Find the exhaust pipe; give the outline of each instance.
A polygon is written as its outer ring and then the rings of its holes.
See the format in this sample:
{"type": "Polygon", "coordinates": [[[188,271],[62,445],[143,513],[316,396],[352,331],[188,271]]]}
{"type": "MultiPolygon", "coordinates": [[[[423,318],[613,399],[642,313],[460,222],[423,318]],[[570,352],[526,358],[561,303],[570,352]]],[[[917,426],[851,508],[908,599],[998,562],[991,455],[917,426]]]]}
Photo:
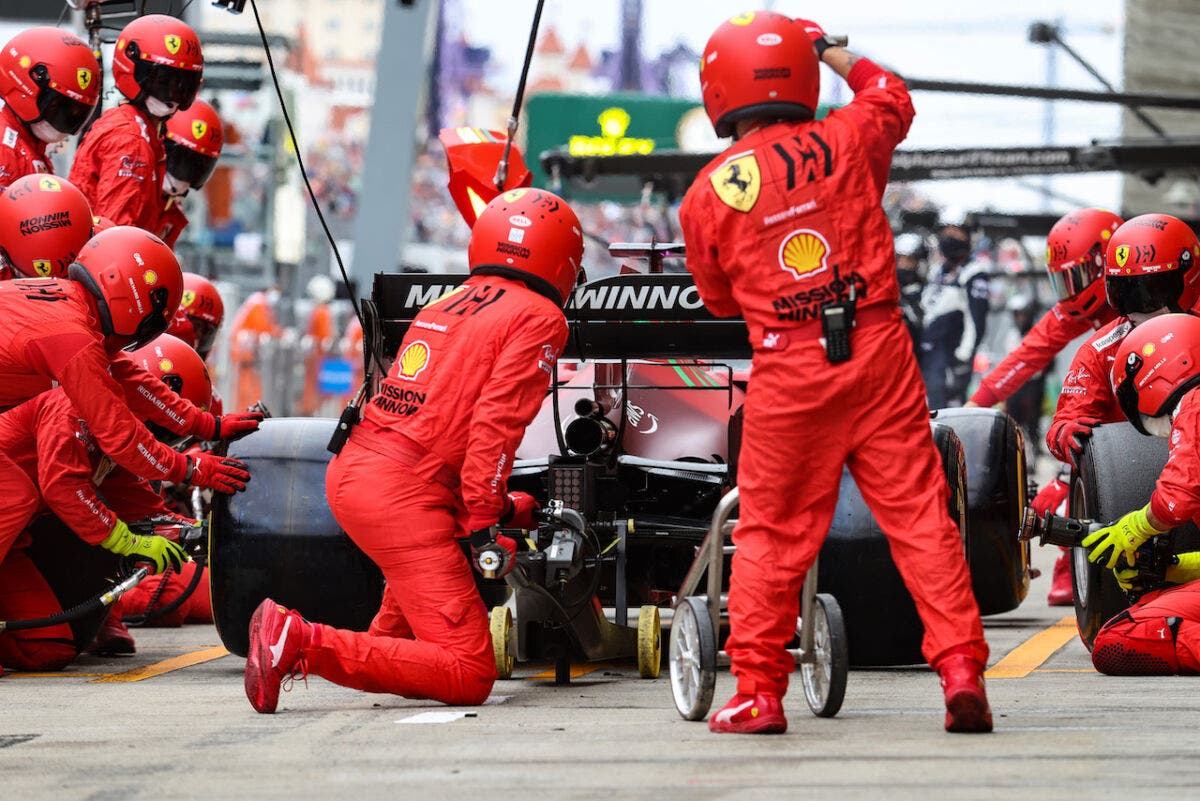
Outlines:
{"type": "Polygon", "coordinates": [[[614,424],[604,416],[602,407],[591,399],[581,399],[575,403],[575,413],[579,416],[568,424],[564,433],[564,441],[570,450],[578,455],[590,456],[612,449],[615,445],[618,431],[614,424]]]}

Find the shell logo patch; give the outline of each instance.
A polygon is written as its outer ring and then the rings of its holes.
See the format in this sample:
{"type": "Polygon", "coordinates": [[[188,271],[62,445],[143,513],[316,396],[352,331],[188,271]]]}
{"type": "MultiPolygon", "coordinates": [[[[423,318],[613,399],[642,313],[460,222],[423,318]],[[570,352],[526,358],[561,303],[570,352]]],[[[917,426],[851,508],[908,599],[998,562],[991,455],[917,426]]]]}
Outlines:
{"type": "Polygon", "coordinates": [[[1147,357],[1152,356],[1156,349],[1153,343],[1147,343],[1143,346],[1142,351],[1143,355],[1147,357]]]}
{"type": "Polygon", "coordinates": [[[192,121],[191,131],[194,139],[199,140],[205,136],[208,130],[207,125],[203,120],[196,119],[192,121]]]}
{"type": "Polygon", "coordinates": [[[170,359],[166,358],[161,358],[158,365],[160,370],[164,373],[168,373],[172,371],[173,367],[173,363],[170,359]]]}
{"type": "Polygon", "coordinates": [[[1124,267],[1128,260],[1130,253],[1130,246],[1126,245],[1119,245],[1115,251],[1115,257],[1118,267],[1124,267]]]}
{"type": "Polygon", "coordinates": [[[799,229],[786,236],[780,246],[779,259],[781,268],[792,273],[797,280],[824,272],[828,268],[827,258],[829,251],[829,245],[821,233],[810,229],[799,229]]]}
{"type": "Polygon", "coordinates": [[[47,192],[61,192],[61,183],[54,177],[47,176],[39,179],[38,184],[40,190],[47,192]]]}
{"type": "Polygon", "coordinates": [[[92,72],[86,68],[77,68],[77,82],[81,90],[87,90],[92,82],[92,72]]]}
{"type": "Polygon", "coordinates": [[[155,271],[151,270],[146,270],[143,274],[143,278],[144,282],[148,285],[153,285],[157,283],[157,275],[155,271]]]}
{"type": "Polygon", "coordinates": [[[164,44],[169,53],[173,55],[177,54],[181,45],[181,38],[177,35],[169,34],[164,37],[164,44]]]}
{"type": "Polygon", "coordinates": [[[36,274],[40,277],[49,277],[52,272],[52,263],[48,260],[35,260],[31,263],[36,274]]]}
{"type": "Polygon", "coordinates": [[[749,25],[755,19],[755,12],[745,12],[730,18],[729,22],[734,25],[743,26],[749,25]]]}
{"type": "Polygon", "coordinates": [[[426,342],[418,340],[409,344],[401,353],[398,361],[399,365],[399,377],[406,380],[415,380],[428,364],[431,350],[426,342]]]}
{"type": "Polygon", "coordinates": [[[1106,241],[1110,239],[1112,232],[1108,229],[1102,230],[1100,235],[1102,240],[1106,241]]]}
{"type": "Polygon", "coordinates": [[[31,58],[27,55],[22,55],[18,61],[19,66],[23,69],[28,69],[32,63],[31,58]]]}
{"type": "Polygon", "coordinates": [[[761,188],[761,171],[753,151],[733,156],[711,173],[709,177],[710,182],[719,199],[726,205],[744,214],[752,210],[758,198],[761,188]]]}
{"type": "Polygon", "coordinates": [[[196,296],[195,292],[192,290],[185,290],[182,295],[181,302],[181,307],[186,308],[191,306],[195,302],[196,296]]]}

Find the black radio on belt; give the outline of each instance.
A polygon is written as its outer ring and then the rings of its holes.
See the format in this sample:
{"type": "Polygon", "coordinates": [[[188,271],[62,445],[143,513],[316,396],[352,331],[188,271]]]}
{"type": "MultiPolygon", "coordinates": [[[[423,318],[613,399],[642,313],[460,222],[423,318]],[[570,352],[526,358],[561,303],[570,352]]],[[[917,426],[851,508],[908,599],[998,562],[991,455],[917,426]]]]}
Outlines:
{"type": "Polygon", "coordinates": [[[361,417],[361,407],[366,399],[370,382],[369,373],[367,378],[355,396],[341,414],[334,432],[327,446],[327,450],[335,455],[339,454],[347,441],[355,425],[359,424],[361,417]]]}
{"type": "Polygon", "coordinates": [[[851,360],[850,332],[854,325],[856,302],[856,286],[851,282],[848,298],[824,304],[820,308],[820,313],[823,336],[823,342],[828,361],[832,364],[838,364],[851,360]]]}

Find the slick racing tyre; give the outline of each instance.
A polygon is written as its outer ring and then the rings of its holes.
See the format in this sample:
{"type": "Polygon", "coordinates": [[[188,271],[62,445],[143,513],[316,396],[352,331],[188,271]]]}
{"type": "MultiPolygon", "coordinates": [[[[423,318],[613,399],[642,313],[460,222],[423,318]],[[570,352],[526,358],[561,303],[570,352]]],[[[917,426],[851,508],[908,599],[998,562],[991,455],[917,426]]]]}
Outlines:
{"type": "Polygon", "coordinates": [[[266,596],[297,610],[309,620],[349,630],[365,631],[381,605],[383,578],[375,564],[340,530],[325,500],[325,471],[331,455],[326,449],[336,421],[331,419],[275,418],[264,420],[260,429],[229,446],[229,456],[245,461],[252,476],[245,492],[232,495],[214,494],[209,552],[214,622],[224,645],[233,653],[245,656],[248,643],[248,623],[254,610],[266,596]]]}
{"type": "MultiPolygon", "coordinates": [[[[1096,427],[1086,444],[1070,488],[1071,516],[1107,523],[1115,521],[1128,512],[1143,507],[1149,500],[1167,458],[1167,442],[1163,439],[1141,435],[1128,423],[1116,423],[1096,427]]],[[[1120,589],[1111,571],[1088,561],[1086,548],[1074,548],[1071,557],[1076,618],[1081,639],[1090,651],[1096,634],[1106,621],[1129,605],[1128,599],[1120,589]]],[[[1200,549],[1200,532],[1192,522],[1163,535],[1172,537],[1173,550],[1178,553],[1200,549]]]]}
{"type": "MultiPolygon", "coordinates": [[[[860,667],[916,664],[925,662],[920,648],[924,630],[913,601],[892,559],[889,545],[848,471],[844,471],[839,491],[839,499],[828,536],[820,554],[818,591],[835,596],[844,617],[850,665],[860,667]]],[[[961,443],[951,427],[936,424],[933,430],[935,443],[942,457],[945,479],[950,489],[949,512],[965,537],[963,506],[967,497],[966,474],[961,443]]]]}
{"type": "Polygon", "coordinates": [[[967,494],[966,513],[966,550],[974,594],[982,615],[998,614],[1016,609],[1028,594],[1030,544],[1017,538],[1026,501],[1027,481],[1023,437],[1020,428],[1010,416],[1000,410],[975,408],[938,409],[936,423],[952,427],[962,443],[965,458],[967,494]]]}

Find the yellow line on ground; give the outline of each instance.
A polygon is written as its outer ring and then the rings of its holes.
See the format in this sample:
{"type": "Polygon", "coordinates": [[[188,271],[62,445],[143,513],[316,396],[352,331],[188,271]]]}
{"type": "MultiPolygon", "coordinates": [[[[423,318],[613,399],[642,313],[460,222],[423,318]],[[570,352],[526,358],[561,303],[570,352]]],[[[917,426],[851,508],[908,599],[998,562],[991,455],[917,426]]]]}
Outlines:
{"type": "Polygon", "coordinates": [[[1078,635],[1074,616],[1068,616],[1035,634],[1011,651],[984,674],[987,679],[1016,678],[1023,678],[1038,668],[1058,650],[1078,635]]]}
{"type": "MultiPolygon", "coordinates": [[[[598,664],[585,664],[581,665],[572,665],[570,669],[570,677],[574,679],[595,671],[606,666],[598,664]]],[[[553,679],[557,676],[555,669],[551,669],[529,677],[530,680],[536,680],[553,679]]]]}
{"type": "Polygon", "coordinates": [[[73,678],[103,676],[108,674],[93,672],[64,672],[17,672],[5,673],[5,678],[73,678]]]}
{"type": "Polygon", "coordinates": [[[223,646],[215,646],[191,652],[120,673],[106,675],[99,678],[93,679],[91,683],[135,682],[154,677],[187,667],[221,658],[229,653],[223,646]]]}

